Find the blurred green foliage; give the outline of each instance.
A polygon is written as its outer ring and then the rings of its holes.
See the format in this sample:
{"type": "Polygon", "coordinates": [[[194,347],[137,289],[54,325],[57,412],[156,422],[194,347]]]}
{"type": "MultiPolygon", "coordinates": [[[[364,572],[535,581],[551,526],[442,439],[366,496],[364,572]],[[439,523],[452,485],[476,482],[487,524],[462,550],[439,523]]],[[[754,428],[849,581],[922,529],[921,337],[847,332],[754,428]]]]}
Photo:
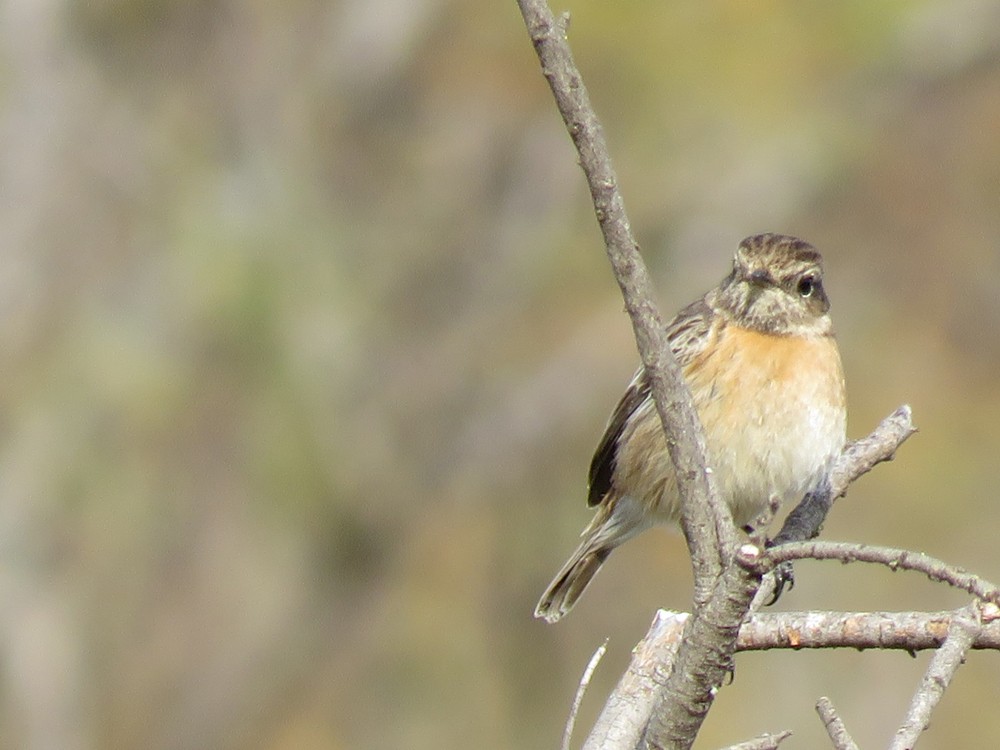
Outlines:
{"type": "MultiPolygon", "coordinates": [[[[581,669],[606,634],[611,648],[591,687],[579,725],[584,732],[657,607],[686,608],[691,582],[680,536],[653,531],[621,550],[569,619],[551,628],[529,618],[536,598],[586,522],[584,478],[592,447],[637,358],[574,157],[513,3],[428,0],[54,2],[5,4],[0,66],[3,273],[0,277],[0,338],[4,350],[0,492],[2,576],[0,746],[35,748],[554,747],[581,669]]],[[[823,250],[849,384],[853,436],[906,400],[922,430],[892,463],[862,480],[832,515],[825,536],[923,549],[996,579],[1000,323],[1000,4],[992,2],[580,2],[573,5],[570,39],[608,133],[630,212],[669,313],[720,280],[741,237],[766,230],[799,234],[823,250]]],[[[884,742],[926,662],[895,654],[748,654],[704,728],[706,748],[789,726],[803,747],[825,743],[811,703],[828,693],[863,746],[884,742]]],[[[782,608],[937,609],[962,599],[902,574],[804,564],[782,608]]],[[[1000,730],[993,706],[1000,687],[990,655],[973,654],[936,715],[926,747],[976,746],[1000,730]]]]}

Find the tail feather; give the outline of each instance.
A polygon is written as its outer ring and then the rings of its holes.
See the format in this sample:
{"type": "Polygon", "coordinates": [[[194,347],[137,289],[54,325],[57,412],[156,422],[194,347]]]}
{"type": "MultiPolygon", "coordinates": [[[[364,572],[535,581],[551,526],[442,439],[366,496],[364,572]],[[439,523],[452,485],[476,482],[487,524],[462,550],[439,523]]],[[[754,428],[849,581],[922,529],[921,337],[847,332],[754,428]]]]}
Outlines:
{"type": "Polygon", "coordinates": [[[593,548],[588,539],[575,552],[555,577],[537,604],[534,615],[550,623],[558,621],[571,609],[612,551],[613,547],[603,547],[593,548]]]}
{"type": "Polygon", "coordinates": [[[613,550],[618,546],[650,525],[651,521],[642,503],[637,502],[627,495],[605,498],[591,522],[582,534],[583,540],[543,594],[535,610],[535,616],[552,624],[562,618],[572,607],[613,550]]]}

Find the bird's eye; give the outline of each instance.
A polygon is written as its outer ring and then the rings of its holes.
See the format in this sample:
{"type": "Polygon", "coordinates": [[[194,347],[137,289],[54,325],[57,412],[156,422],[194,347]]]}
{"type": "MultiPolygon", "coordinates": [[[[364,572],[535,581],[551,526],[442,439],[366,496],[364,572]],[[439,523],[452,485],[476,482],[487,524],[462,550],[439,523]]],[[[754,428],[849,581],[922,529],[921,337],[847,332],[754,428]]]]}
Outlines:
{"type": "Polygon", "coordinates": [[[811,275],[806,275],[798,281],[797,288],[798,293],[804,298],[810,297],[813,293],[817,285],[817,281],[815,277],[811,275]]]}

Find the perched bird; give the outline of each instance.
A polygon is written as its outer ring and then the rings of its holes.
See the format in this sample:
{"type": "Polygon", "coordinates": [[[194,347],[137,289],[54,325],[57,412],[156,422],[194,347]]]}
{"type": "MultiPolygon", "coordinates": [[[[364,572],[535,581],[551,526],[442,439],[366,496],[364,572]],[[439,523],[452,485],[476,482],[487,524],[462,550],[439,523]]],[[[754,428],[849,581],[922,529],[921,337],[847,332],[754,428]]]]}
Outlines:
{"type": "MultiPolygon", "coordinates": [[[[745,526],[765,509],[774,495],[783,501],[799,498],[817,482],[845,444],[846,401],[844,377],[829,312],[830,304],[823,286],[821,256],[810,244],[790,236],[763,234],[743,239],[736,252],[731,273],[715,288],[679,312],[668,327],[668,341],[692,395],[706,437],[707,457],[721,498],[729,505],[736,525],[745,526]]],[[[654,524],[678,521],[680,508],[674,471],[644,371],[640,366],[612,415],[590,465],[588,505],[597,508],[580,544],[541,597],[534,615],[554,623],[570,610],[613,549],[654,524]]]]}

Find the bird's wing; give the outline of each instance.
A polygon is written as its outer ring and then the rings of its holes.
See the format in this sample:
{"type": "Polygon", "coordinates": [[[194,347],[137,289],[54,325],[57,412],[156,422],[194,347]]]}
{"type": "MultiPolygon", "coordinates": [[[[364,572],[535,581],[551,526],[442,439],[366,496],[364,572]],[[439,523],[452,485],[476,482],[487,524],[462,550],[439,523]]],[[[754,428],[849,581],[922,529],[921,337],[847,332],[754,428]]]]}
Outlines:
{"type": "MultiPolygon", "coordinates": [[[[616,464],[617,444],[630,418],[650,400],[650,391],[644,368],[640,366],[612,414],[590,464],[589,477],[588,505],[592,507],[600,503],[611,487],[616,464]]],[[[667,335],[674,355],[682,369],[703,350],[708,341],[708,335],[714,313],[702,298],[681,310],[667,327],[667,335]]]]}

